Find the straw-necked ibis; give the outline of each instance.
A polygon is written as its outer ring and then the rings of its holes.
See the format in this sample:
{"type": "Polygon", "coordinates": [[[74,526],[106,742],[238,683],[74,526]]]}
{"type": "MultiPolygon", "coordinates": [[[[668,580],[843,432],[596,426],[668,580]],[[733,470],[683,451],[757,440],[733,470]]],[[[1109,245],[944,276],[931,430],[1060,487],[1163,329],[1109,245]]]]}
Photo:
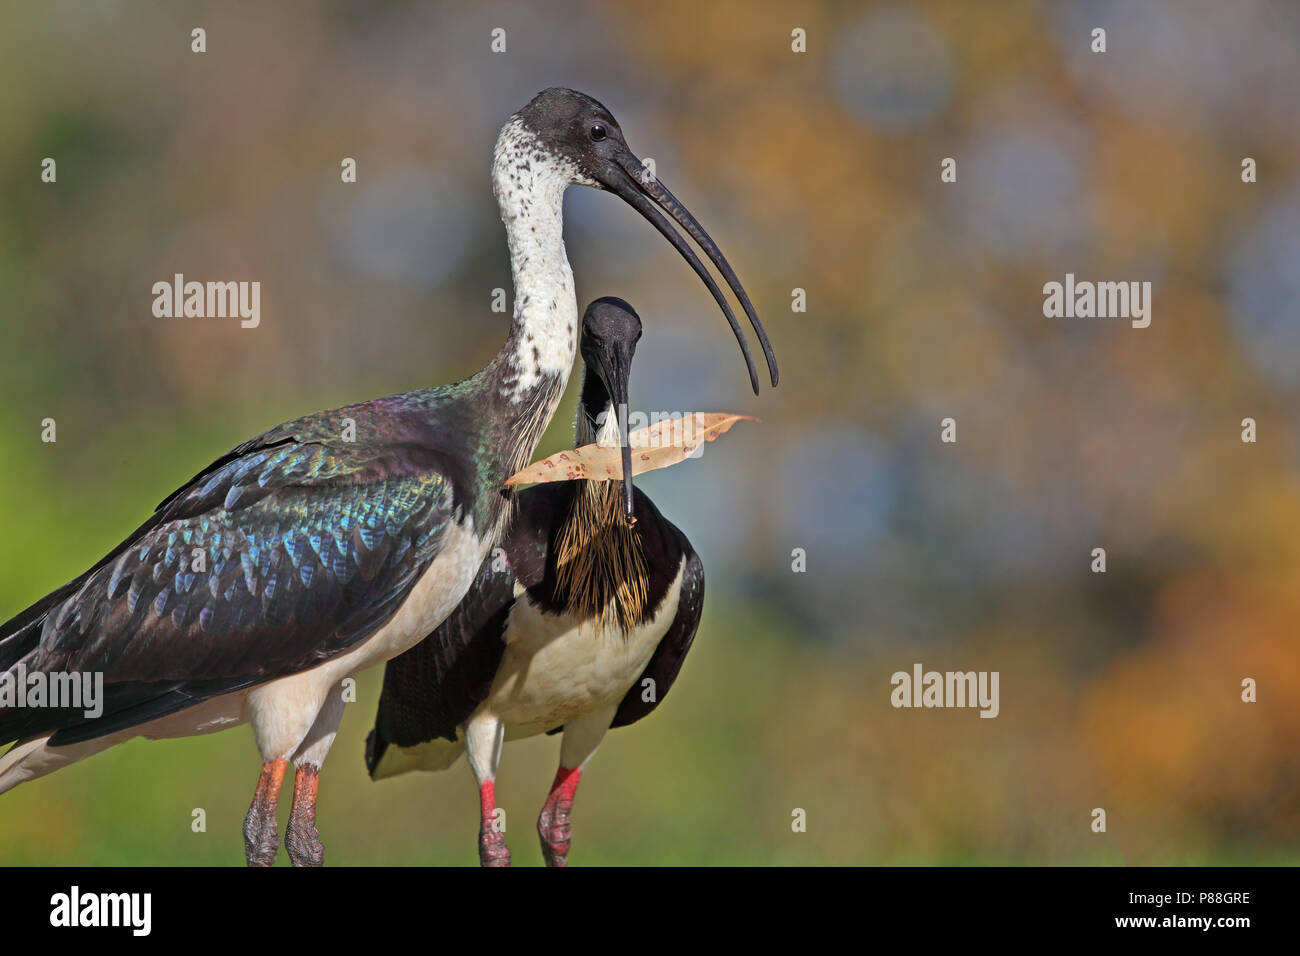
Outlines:
{"type": "Polygon", "coordinates": [[[655,708],[671,688],[695,635],[703,605],[704,568],[687,539],[632,482],[630,446],[617,425],[626,419],[628,376],[641,324],[631,305],[608,297],[592,303],[585,312],[581,350],[585,365],[574,439],[578,444],[622,442],[622,489],[613,481],[582,480],[534,485],[518,495],[517,512],[497,554],[487,557],[465,599],[431,636],[387,663],[375,727],[367,742],[366,763],[375,780],[414,769],[445,770],[465,751],[481,792],[480,860],[484,866],[507,866],[511,856],[495,819],[495,777],[503,741],[563,731],[559,767],[537,823],[546,864],[566,866],[571,834],[570,815],[577,783],[608,729],[636,722],[655,708]]]}
{"type": "Polygon", "coordinates": [[[268,866],[278,852],[275,806],[288,765],[296,767],[293,804],[285,843],[295,865],[320,864],[324,853],[315,827],[316,780],[344,710],[340,681],[411,647],[434,630],[460,602],[506,525],[511,507],[502,482],[529,459],[562,394],[578,348],[578,311],[562,234],[562,197],[569,184],[608,189],[627,201],[664,234],[708,285],[742,346],[756,392],[757,380],[741,328],[711,276],[659,210],[667,213],[706,253],[735,293],[764,345],[773,384],[777,378],[770,347],[740,282],[710,237],[673,195],[642,170],[610,112],[594,99],[568,89],[548,89],[511,117],[498,135],[491,174],[508,241],[516,297],[506,344],[488,366],[468,379],[312,414],[275,427],[223,455],[166,499],[140,527],[91,568],[0,626],[0,677],[94,672],[103,676],[103,713],[91,720],[80,707],[24,707],[0,695],[0,742],[17,741],[0,759],[0,792],[136,736],[164,738],[209,732],[250,722],[264,763],[244,828],[247,863],[268,866]]]}

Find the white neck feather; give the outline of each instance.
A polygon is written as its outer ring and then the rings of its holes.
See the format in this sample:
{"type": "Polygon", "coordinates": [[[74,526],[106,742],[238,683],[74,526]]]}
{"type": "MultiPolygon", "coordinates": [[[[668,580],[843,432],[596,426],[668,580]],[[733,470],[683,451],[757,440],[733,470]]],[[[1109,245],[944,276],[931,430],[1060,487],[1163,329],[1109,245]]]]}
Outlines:
{"type": "Polygon", "coordinates": [[[548,376],[559,376],[561,392],[575,360],[578,341],[578,314],[573,278],[563,242],[562,200],[566,186],[580,179],[572,168],[541,147],[535,136],[515,117],[502,128],[495,150],[492,174],[493,186],[507,234],[515,296],[508,360],[511,370],[508,385],[519,396],[548,376]]]}
{"type": "Polygon", "coordinates": [[[578,446],[597,443],[604,447],[613,447],[620,445],[620,435],[617,410],[611,401],[607,403],[595,422],[590,421],[580,399],[576,415],[575,428],[575,440],[578,446]]]}

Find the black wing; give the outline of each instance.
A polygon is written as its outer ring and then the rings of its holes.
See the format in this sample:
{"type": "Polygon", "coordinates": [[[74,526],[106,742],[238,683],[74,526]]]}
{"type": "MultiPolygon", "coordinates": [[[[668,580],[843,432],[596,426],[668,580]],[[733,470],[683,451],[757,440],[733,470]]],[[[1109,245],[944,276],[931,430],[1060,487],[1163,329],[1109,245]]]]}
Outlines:
{"type": "Polygon", "coordinates": [[[437,553],[453,513],[452,491],[438,452],[412,439],[401,427],[407,413],[398,397],[321,413],[280,426],[224,455],[166,500],[139,529],[90,570],[0,627],[0,666],[28,671],[104,673],[104,715],[87,721],[80,710],[0,707],[0,742],[54,731],[53,745],[90,739],[180,710],[199,701],[307,669],[370,634],[394,612],[437,553]],[[363,440],[348,441],[343,419],[351,419],[363,440]]]}
{"type": "Polygon", "coordinates": [[[407,748],[441,737],[455,742],[458,728],[489,693],[505,647],[504,636],[510,611],[514,605],[516,582],[525,588],[533,587],[545,577],[555,518],[550,506],[564,496],[564,489],[548,485],[531,487],[518,495],[515,518],[499,549],[486,558],[465,598],[451,615],[427,638],[386,664],[375,725],[367,739],[365,758],[368,771],[373,774],[389,744],[407,748]]]}

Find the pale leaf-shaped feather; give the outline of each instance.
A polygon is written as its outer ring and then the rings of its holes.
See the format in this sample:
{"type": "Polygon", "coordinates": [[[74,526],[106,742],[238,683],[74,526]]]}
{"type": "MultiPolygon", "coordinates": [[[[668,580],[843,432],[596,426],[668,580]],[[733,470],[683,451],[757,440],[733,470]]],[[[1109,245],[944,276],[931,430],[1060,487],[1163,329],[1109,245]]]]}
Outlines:
{"type": "MultiPolygon", "coordinates": [[[[633,476],[679,463],[696,454],[704,442],[712,441],[729,430],[738,421],[759,421],[753,417],[734,413],[708,413],[696,412],[676,418],[662,420],[631,432],[633,476]]],[[[573,480],[618,480],[622,478],[621,453],[618,445],[589,444],[576,449],[559,452],[536,462],[507,479],[506,486],[573,480]]]]}

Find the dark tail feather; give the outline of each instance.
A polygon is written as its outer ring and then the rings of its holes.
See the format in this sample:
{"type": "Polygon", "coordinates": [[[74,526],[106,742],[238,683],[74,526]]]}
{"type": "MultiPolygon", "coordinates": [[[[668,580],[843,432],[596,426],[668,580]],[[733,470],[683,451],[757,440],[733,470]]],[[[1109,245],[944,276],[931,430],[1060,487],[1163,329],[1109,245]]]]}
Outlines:
{"type": "Polygon", "coordinates": [[[145,533],[157,525],[160,519],[160,512],[155,512],[129,536],[90,568],[66,584],[45,596],[0,626],[0,672],[6,671],[38,646],[40,640],[43,622],[49,613],[67,598],[75,594],[89,578],[128,549],[145,533]]]}
{"type": "MultiPolygon", "coordinates": [[[[78,578],[45,596],[0,626],[0,678],[37,649],[41,639],[44,622],[50,612],[58,608],[63,601],[81,586],[82,578],[78,578]]],[[[0,708],[0,745],[43,730],[41,724],[50,719],[49,712],[42,709],[6,706],[0,708]]]]}

